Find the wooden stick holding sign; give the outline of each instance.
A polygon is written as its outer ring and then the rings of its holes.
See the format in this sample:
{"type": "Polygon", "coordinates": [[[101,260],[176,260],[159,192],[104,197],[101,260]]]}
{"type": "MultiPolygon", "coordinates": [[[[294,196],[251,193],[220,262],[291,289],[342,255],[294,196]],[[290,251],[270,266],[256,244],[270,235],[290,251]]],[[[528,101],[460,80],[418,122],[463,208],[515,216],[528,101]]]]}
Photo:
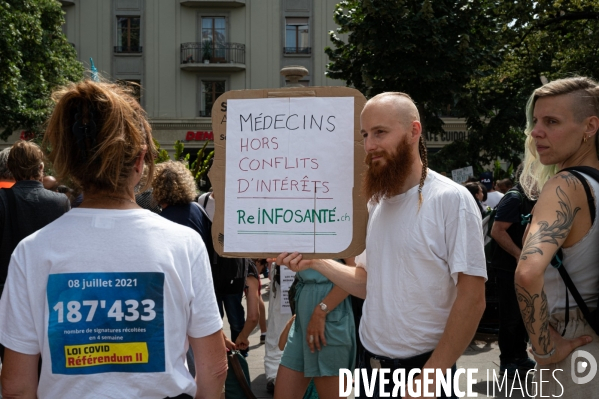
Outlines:
{"type": "Polygon", "coordinates": [[[217,252],[223,256],[244,257],[261,257],[274,256],[285,251],[300,251],[308,258],[350,257],[361,253],[364,247],[367,218],[366,200],[360,195],[361,176],[365,169],[359,118],[366,99],[356,90],[347,88],[317,88],[311,87],[268,90],[250,90],[227,92],[218,99],[212,111],[215,136],[215,160],[209,176],[214,188],[216,207],[213,228],[213,238],[217,252]]]}

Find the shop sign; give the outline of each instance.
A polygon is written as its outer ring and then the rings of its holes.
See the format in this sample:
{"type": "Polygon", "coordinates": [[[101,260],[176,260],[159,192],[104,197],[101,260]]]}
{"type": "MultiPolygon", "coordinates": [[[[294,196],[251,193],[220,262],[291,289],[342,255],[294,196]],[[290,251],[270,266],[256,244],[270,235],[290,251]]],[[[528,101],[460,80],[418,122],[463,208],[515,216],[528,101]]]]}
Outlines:
{"type": "Polygon", "coordinates": [[[214,136],[213,131],[188,131],[186,134],[185,140],[188,141],[212,141],[214,140],[214,136]]]}
{"type": "Polygon", "coordinates": [[[34,132],[22,130],[20,134],[20,140],[24,140],[26,141],[31,140],[35,137],[35,133],[34,132]]]}
{"type": "Polygon", "coordinates": [[[468,138],[468,132],[464,131],[446,131],[439,133],[431,133],[429,132],[425,133],[425,137],[428,142],[451,142],[457,140],[464,140],[468,138]]]}

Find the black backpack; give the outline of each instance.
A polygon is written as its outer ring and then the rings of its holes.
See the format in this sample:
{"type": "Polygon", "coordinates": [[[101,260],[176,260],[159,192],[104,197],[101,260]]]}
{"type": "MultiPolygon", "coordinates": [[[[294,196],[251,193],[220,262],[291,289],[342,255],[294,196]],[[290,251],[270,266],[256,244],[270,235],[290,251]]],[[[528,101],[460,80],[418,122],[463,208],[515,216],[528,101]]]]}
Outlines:
{"type": "MultiPolygon", "coordinates": [[[[565,326],[562,335],[564,335],[569,319],[569,300],[568,291],[572,294],[585,319],[595,332],[599,334],[599,308],[591,311],[588,308],[582,297],[576,288],[562,263],[563,257],[562,249],[560,247],[550,264],[557,269],[566,286],[566,307],[565,326]]],[[[599,170],[586,166],[577,166],[575,167],[566,168],[560,171],[567,171],[574,175],[580,181],[584,188],[586,194],[589,207],[592,227],[596,218],[596,209],[592,193],[587,181],[579,172],[585,173],[599,183],[599,170]]]]}
{"type": "Polygon", "coordinates": [[[206,222],[204,228],[206,231],[201,234],[204,239],[208,254],[210,259],[214,288],[217,296],[242,293],[245,287],[250,260],[246,258],[227,258],[219,256],[214,249],[211,233],[211,228],[212,224],[205,210],[209,195],[206,195],[203,206],[199,206],[205,216],[206,222]]]}
{"type": "Polygon", "coordinates": [[[516,194],[520,200],[520,210],[519,208],[520,215],[523,220],[522,224],[524,224],[524,218],[529,215],[536,202],[528,199],[518,186],[516,186],[505,193],[504,197],[499,202],[483,219],[484,243],[485,256],[488,264],[492,263],[494,257],[498,255],[498,252],[503,250],[491,236],[491,233],[498,207],[506,197],[510,193],[516,194]]]}

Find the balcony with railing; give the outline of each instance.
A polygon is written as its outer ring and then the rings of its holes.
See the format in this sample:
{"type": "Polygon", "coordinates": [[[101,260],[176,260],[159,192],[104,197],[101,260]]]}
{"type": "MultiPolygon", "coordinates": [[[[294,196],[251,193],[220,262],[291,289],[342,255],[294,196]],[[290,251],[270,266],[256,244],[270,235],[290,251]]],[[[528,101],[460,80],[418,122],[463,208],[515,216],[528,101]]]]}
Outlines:
{"type": "Polygon", "coordinates": [[[134,54],[138,54],[142,53],[142,46],[114,46],[114,53],[121,54],[128,54],[126,53],[134,54]]]}
{"type": "Polygon", "coordinates": [[[201,71],[210,72],[227,71],[229,72],[245,70],[245,45],[237,43],[219,43],[203,42],[195,43],[182,43],[180,53],[180,68],[187,71],[201,71]]]}
{"type": "Polygon", "coordinates": [[[237,8],[242,7],[246,5],[246,0],[182,0],[181,5],[189,7],[204,7],[233,8],[237,8]]]}
{"type": "Polygon", "coordinates": [[[311,47],[284,47],[282,52],[286,55],[310,55],[311,53],[311,47]]]}

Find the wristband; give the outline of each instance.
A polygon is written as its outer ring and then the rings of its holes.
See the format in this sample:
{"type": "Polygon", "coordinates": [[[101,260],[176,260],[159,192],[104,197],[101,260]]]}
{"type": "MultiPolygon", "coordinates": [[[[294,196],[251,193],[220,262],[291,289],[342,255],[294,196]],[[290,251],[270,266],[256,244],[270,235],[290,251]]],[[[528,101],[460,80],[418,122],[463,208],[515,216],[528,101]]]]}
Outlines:
{"type": "Polygon", "coordinates": [[[546,354],[540,355],[535,352],[533,347],[531,347],[531,351],[534,356],[540,359],[548,359],[552,357],[555,354],[556,350],[556,346],[554,346],[552,350],[551,350],[546,354]]]}

